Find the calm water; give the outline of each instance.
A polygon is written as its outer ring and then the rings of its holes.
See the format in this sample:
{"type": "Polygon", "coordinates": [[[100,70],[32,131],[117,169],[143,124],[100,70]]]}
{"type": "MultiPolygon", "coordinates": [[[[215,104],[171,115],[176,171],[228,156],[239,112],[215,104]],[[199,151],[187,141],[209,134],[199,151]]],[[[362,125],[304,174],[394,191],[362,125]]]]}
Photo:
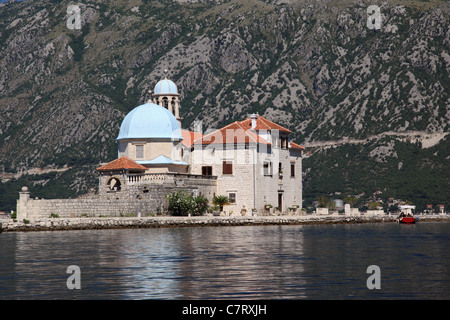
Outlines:
{"type": "Polygon", "coordinates": [[[450,222],[411,225],[383,224],[233,227],[174,228],[170,229],[141,229],[51,232],[7,233],[0,234],[0,299],[450,299],[450,222]],[[379,265],[381,272],[381,290],[369,290],[365,284],[369,276],[366,272],[369,265],[379,265]],[[66,281],[70,275],[66,273],[68,265],[78,265],[81,271],[81,290],[68,290],[66,281]]]}

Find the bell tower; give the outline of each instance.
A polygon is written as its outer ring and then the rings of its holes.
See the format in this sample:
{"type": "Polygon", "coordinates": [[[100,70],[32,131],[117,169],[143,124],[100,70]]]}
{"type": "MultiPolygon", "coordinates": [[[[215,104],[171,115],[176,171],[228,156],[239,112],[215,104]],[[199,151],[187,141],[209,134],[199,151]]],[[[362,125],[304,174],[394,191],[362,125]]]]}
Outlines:
{"type": "MultiPolygon", "coordinates": [[[[180,101],[179,99],[180,95],[178,92],[176,84],[165,76],[165,78],[159,81],[155,86],[153,94],[153,101],[154,103],[163,107],[167,109],[174,115],[178,122],[181,129],[181,122],[182,118],[180,116],[180,101]]],[[[165,70],[166,75],[168,70],[165,70]]]]}

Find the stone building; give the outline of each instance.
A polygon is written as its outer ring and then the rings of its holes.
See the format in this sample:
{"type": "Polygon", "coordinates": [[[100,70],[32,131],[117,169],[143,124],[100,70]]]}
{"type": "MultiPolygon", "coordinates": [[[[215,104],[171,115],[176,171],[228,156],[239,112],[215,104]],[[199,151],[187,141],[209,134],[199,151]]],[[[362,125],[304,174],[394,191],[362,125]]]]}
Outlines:
{"type": "Polygon", "coordinates": [[[46,215],[52,212],[61,216],[94,215],[100,213],[113,216],[133,214],[146,215],[153,213],[164,212],[167,208],[166,195],[177,190],[187,190],[195,195],[203,195],[211,202],[215,195],[226,195],[230,200],[230,204],[224,208],[228,213],[241,214],[255,212],[262,214],[272,212],[275,208],[280,212],[299,212],[302,206],[302,155],[303,147],[290,140],[291,131],[257,114],[252,114],[249,118],[231,123],[224,127],[203,135],[200,124],[198,132],[183,129],[181,125],[179,92],[175,83],[167,79],[163,79],[156,84],[153,93],[148,102],[135,108],[127,114],[122,123],[116,140],[118,154],[118,158],[97,168],[99,175],[99,190],[98,194],[75,199],[36,200],[30,199],[28,190],[23,190],[17,203],[18,219],[46,215]]]}

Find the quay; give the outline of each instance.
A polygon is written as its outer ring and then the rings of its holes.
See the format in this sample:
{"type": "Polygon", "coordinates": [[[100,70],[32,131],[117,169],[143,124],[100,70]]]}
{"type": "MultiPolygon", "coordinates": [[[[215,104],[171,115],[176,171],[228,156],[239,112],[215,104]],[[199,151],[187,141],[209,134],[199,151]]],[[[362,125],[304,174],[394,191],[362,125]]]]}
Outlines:
{"type": "MultiPolygon", "coordinates": [[[[181,217],[175,216],[137,217],[90,217],[68,218],[39,218],[22,221],[10,219],[2,219],[0,222],[0,232],[48,231],[69,230],[87,230],[110,229],[141,228],[162,228],[185,227],[220,226],[247,226],[270,225],[296,225],[319,224],[336,224],[396,222],[397,215],[363,215],[357,216],[335,215],[317,215],[269,216],[217,216],[207,215],[203,216],[181,217]]],[[[419,215],[419,222],[446,221],[450,221],[450,215],[419,215]]]]}

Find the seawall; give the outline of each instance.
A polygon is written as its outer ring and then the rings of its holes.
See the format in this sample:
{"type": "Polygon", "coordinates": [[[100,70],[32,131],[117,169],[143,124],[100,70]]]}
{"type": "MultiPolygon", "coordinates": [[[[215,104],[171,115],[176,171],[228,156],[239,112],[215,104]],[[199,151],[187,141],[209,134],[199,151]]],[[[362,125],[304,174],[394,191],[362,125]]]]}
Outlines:
{"type": "MultiPolygon", "coordinates": [[[[163,216],[153,217],[108,217],[86,218],[38,218],[27,221],[15,221],[11,219],[0,220],[0,232],[37,231],[78,230],[114,229],[133,228],[153,228],[176,227],[226,226],[286,225],[319,224],[337,224],[395,222],[397,216],[326,216],[309,215],[305,216],[230,216],[232,217],[216,216],[182,217],[163,216]]],[[[429,215],[425,216],[419,216],[419,222],[434,221],[450,221],[450,215],[429,215]]]]}

